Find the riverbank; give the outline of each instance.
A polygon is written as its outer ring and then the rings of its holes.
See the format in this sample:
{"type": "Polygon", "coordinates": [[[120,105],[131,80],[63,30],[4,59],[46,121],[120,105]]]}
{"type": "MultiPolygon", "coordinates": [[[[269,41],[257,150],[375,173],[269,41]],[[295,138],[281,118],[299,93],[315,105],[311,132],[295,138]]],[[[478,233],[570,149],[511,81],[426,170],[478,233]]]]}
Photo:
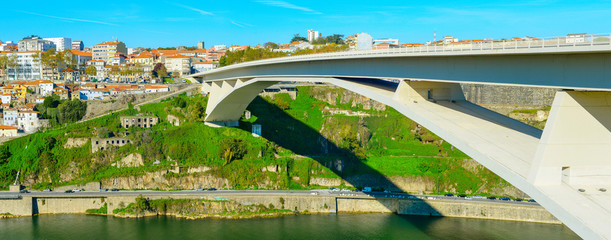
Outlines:
{"type": "Polygon", "coordinates": [[[230,191],[198,192],[194,191],[172,192],[137,191],[133,192],[116,192],[46,193],[32,193],[0,198],[0,212],[18,216],[30,216],[40,214],[84,214],[88,212],[124,217],[167,215],[194,219],[199,218],[230,218],[235,219],[261,217],[273,217],[296,213],[393,213],[401,215],[414,215],[471,218],[559,224],[561,223],[542,207],[533,203],[467,200],[460,198],[429,197],[405,195],[369,195],[362,193],[341,193],[333,191],[324,190],[320,191],[230,191]]]}

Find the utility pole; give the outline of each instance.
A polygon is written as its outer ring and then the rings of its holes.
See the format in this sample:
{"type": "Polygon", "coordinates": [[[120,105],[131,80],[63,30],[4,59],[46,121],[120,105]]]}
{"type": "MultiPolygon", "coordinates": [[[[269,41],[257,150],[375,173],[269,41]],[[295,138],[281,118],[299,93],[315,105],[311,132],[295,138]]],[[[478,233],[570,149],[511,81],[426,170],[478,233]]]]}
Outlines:
{"type": "Polygon", "coordinates": [[[20,171],[18,171],[15,181],[13,185],[18,185],[18,181],[20,173],[20,171]]]}
{"type": "Polygon", "coordinates": [[[436,28],[434,31],[434,41],[432,42],[436,42],[436,28]]]}

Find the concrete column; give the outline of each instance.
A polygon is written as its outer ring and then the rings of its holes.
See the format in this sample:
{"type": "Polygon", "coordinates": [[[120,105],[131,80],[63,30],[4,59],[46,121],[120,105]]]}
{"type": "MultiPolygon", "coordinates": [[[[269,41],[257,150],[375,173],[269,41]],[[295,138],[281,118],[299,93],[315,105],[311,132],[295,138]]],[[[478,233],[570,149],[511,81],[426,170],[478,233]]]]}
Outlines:
{"type": "MultiPolygon", "coordinates": [[[[208,101],[208,106],[213,106],[217,104],[218,102],[222,100],[223,96],[229,92],[233,89],[233,86],[235,86],[236,80],[229,80],[225,81],[218,81],[210,82],[211,84],[209,90],[210,93],[208,101]]],[[[206,114],[209,114],[212,110],[211,108],[207,108],[206,110],[206,114]]]]}
{"type": "Polygon", "coordinates": [[[435,82],[423,81],[415,81],[405,80],[400,82],[395,92],[394,99],[400,102],[417,101],[455,101],[466,100],[460,84],[456,83],[435,82]]]}
{"type": "Polygon", "coordinates": [[[238,126],[238,122],[246,108],[255,97],[264,89],[278,82],[279,81],[262,81],[255,79],[240,79],[238,80],[232,80],[224,81],[220,84],[216,84],[211,93],[206,110],[207,115],[205,121],[209,126],[238,126]]]}
{"type": "Polygon", "coordinates": [[[611,183],[611,92],[558,91],[556,95],[532,165],[529,177],[529,181],[536,185],[558,185],[564,182],[570,185],[602,185],[611,183]]]}

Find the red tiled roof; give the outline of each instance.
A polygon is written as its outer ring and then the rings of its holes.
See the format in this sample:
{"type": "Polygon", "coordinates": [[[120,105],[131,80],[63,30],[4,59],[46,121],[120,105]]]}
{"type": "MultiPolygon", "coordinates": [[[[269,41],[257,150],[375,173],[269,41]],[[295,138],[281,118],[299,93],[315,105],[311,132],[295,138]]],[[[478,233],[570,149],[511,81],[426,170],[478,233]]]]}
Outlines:
{"type": "Polygon", "coordinates": [[[18,129],[17,127],[5,125],[0,125],[0,129],[6,130],[13,129],[18,129]]]}

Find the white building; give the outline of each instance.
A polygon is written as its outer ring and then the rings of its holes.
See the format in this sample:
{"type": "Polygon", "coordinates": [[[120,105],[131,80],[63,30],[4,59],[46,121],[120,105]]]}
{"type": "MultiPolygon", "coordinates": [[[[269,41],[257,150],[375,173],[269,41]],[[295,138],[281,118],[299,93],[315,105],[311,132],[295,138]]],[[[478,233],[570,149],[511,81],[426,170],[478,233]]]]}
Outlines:
{"type": "Polygon", "coordinates": [[[45,40],[50,41],[54,43],[56,47],[56,51],[59,52],[63,51],[66,49],[70,50],[72,47],[72,42],[71,38],[58,37],[56,38],[42,38],[45,40]]]}
{"type": "Polygon", "coordinates": [[[11,103],[12,95],[9,93],[4,93],[0,95],[1,103],[4,104],[8,104],[6,103],[10,104],[11,103]]]}
{"type": "Polygon", "coordinates": [[[8,109],[3,111],[3,123],[4,125],[13,126],[17,126],[18,110],[16,109],[8,109]]]}
{"type": "Polygon", "coordinates": [[[387,38],[383,38],[381,39],[377,39],[373,41],[374,46],[375,44],[386,43],[397,45],[399,45],[399,40],[397,39],[387,38]]]}
{"type": "Polygon", "coordinates": [[[227,46],[225,45],[215,45],[213,46],[214,50],[219,51],[217,50],[222,50],[227,49],[227,46]]]}
{"type": "Polygon", "coordinates": [[[459,41],[458,38],[455,38],[451,36],[444,36],[442,40],[443,42],[443,44],[450,44],[455,43],[459,41]]]}
{"type": "Polygon", "coordinates": [[[166,86],[145,86],[145,93],[151,93],[164,92],[168,92],[169,90],[170,89],[166,86]]]}
{"type": "Polygon", "coordinates": [[[575,34],[568,34],[566,37],[566,43],[582,43],[586,42],[587,34],[588,33],[579,33],[575,34]]]}
{"type": "Polygon", "coordinates": [[[17,120],[18,128],[21,129],[26,132],[34,132],[38,130],[40,126],[39,120],[38,117],[38,112],[36,111],[18,111],[18,116],[17,120]]]}
{"type": "Polygon", "coordinates": [[[52,48],[56,48],[54,42],[42,39],[38,36],[33,35],[23,38],[22,40],[18,41],[18,51],[22,52],[25,51],[43,51],[45,52],[52,48]]]}
{"type": "Polygon", "coordinates": [[[165,57],[165,65],[168,71],[168,72],[175,73],[179,73],[179,76],[183,76],[186,75],[191,74],[191,70],[192,58],[195,58],[188,56],[179,55],[175,56],[171,56],[165,57]]]}
{"type": "Polygon", "coordinates": [[[53,82],[46,80],[39,82],[39,86],[40,92],[41,95],[46,97],[47,96],[52,95],[53,91],[54,91],[55,85],[53,82]]]}
{"type": "Polygon", "coordinates": [[[18,131],[17,127],[4,125],[0,125],[0,136],[9,137],[13,136],[17,136],[18,131]]]}
{"type": "Polygon", "coordinates": [[[96,74],[95,79],[96,77],[99,81],[100,80],[104,79],[107,75],[105,65],[106,67],[106,62],[103,60],[91,60],[87,62],[87,65],[91,65],[95,67],[96,69],[96,74]]]}
{"type": "Polygon", "coordinates": [[[319,32],[312,29],[309,30],[307,32],[308,37],[307,38],[309,42],[311,42],[316,40],[321,37],[319,32]]]}
{"type": "Polygon", "coordinates": [[[193,68],[196,73],[198,73],[212,70],[212,69],[216,68],[216,65],[212,62],[195,62],[197,63],[193,63],[193,68]]]}
{"type": "Polygon", "coordinates": [[[0,51],[7,51],[7,48],[13,46],[17,46],[17,44],[12,41],[6,41],[8,42],[1,43],[0,46],[0,51]]]}
{"type": "Polygon", "coordinates": [[[354,49],[359,50],[371,50],[372,47],[373,49],[373,37],[367,33],[360,33],[356,35],[356,39],[354,43],[354,49]]]}
{"type": "Polygon", "coordinates": [[[39,61],[35,61],[35,55],[44,53],[41,51],[27,51],[25,52],[11,52],[6,54],[7,56],[16,55],[17,57],[17,66],[13,68],[8,68],[7,74],[9,79],[14,80],[35,80],[42,79],[42,69],[41,65],[39,61]]]}
{"type": "Polygon", "coordinates": [[[79,91],[79,98],[82,100],[102,100],[106,97],[110,95],[110,91],[106,89],[93,89],[89,90],[83,90],[79,91]]]}
{"type": "Polygon", "coordinates": [[[71,49],[74,50],[79,51],[83,51],[84,49],[84,44],[83,42],[79,40],[74,40],[76,41],[72,41],[72,44],[71,49]]]}

